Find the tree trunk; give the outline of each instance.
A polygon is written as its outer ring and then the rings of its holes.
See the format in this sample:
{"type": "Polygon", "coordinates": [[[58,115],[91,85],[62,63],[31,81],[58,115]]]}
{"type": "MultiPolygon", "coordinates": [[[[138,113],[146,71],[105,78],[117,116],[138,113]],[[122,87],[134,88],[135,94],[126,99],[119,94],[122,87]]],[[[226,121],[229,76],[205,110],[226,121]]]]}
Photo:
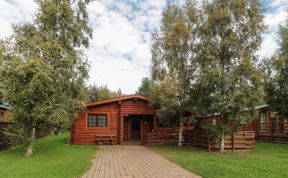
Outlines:
{"type": "Polygon", "coordinates": [[[182,139],[183,141],[182,136],[183,136],[182,133],[183,135],[182,130],[182,114],[180,114],[179,128],[179,133],[178,142],[178,146],[181,147],[182,145],[182,139]]]}
{"type": "Polygon", "coordinates": [[[32,128],[31,136],[31,140],[29,145],[25,154],[25,157],[31,157],[31,156],[33,152],[34,143],[35,139],[35,127],[32,128]]]}
{"type": "Polygon", "coordinates": [[[225,146],[224,143],[225,139],[225,135],[223,132],[221,135],[220,141],[219,152],[223,153],[224,151],[225,146]]]}

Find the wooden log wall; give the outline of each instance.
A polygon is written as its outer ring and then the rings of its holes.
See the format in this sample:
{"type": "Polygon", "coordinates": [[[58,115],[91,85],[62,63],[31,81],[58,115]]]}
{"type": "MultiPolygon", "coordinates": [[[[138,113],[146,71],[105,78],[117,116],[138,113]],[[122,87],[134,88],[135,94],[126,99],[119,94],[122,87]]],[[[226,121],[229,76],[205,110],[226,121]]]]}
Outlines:
{"type": "Polygon", "coordinates": [[[106,134],[117,134],[118,124],[118,107],[117,102],[115,103],[102,105],[100,106],[88,108],[89,109],[85,112],[79,113],[72,127],[71,132],[71,142],[74,144],[96,144],[95,135],[97,135],[97,133],[106,134]],[[107,127],[88,127],[87,118],[89,113],[98,114],[107,114],[107,127]]]}
{"type": "MultiPolygon", "coordinates": [[[[134,100],[136,99],[132,99],[128,100],[125,100],[121,102],[121,111],[120,118],[121,116],[120,129],[120,144],[123,143],[124,139],[124,118],[125,116],[134,115],[155,115],[156,113],[155,109],[149,106],[148,101],[140,100],[141,99],[134,100]]],[[[141,134],[141,140],[147,140],[143,138],[148,136],[143,131],[146,129],[144,128],[140,128],[141,134]]],[[[151,117],[151,123],[153,123],[153,117],[151,117]]],[[[143,123],[141,123],[141,126],[143,126],[143,123]]],[[[142,119],[141,122],[143,121],[142,119]]]]}
{"type": "MultiPolygon", "coordinates": [[[[124,117],[131,115],[155,115],[155,109],[149,106],[148,101],[139,99],[130,99],[128,100],[119,101],[88,107],[86,112],[79,113],[71,129],[71,143],[76,144],[95,144],[95,136],[97,133],[111,135],[109,134],[113,134],[117,135],[116,139],[118,144],[121,144],[124,140],[124,117]],[[89,113],[94,114],[107,114],[107,127],[88,127],[87,118],[89,113]]],[[[153,119],[153,117],[150,118],[153,119]]],[[[144,135],[141,136],[144,137],[144,135]]]]}

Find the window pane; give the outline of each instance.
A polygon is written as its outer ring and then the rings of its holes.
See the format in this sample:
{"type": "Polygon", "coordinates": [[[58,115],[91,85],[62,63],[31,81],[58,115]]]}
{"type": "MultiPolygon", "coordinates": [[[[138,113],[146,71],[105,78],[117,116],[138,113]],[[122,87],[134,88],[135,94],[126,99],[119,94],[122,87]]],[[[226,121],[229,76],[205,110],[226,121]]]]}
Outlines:
{"type": "Polygon", "coordinates": [[[260,123],[266,123],[266,113],[264,112],[262,112],[261,115],[260,123]]]}
{"type": "Polygon", "coordinates": [[[246,124],[247,122],[246,117],[242,116],[240,118],[240,124],[246,124]]]}
{"type": "Polygon", "coordinates": [[[97,126],[96,122],[97,116],[98,115],[89,114],[88,117],[88,125],[89,127],[93,127],[97,126]]]}
{"type": "Polygon", "coordinates": [[[98,115],[98,126],[101,127],[106,127],[107,125],[107,119],[106,115],[98,115]]]}
{"type": "Polygon", "coordinates": [[[107,115],[99,114],[89,114],[88,117],[88,127],[107,127],[107,115]]]}

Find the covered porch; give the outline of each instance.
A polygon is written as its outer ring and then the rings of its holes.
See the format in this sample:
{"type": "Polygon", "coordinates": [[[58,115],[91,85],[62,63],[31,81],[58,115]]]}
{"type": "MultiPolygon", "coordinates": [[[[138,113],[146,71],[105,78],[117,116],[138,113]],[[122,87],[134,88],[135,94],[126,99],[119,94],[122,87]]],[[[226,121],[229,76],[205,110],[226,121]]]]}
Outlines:
{"type": "Polygon", "coordinates": [[[124,116],[124,129],[123,127],[124,133],[124,140],[123,144],[142,144],[146,143],[147,139],[147,134],[152,132],[156,127],[156,120],[155,115],[147,114],[131,114],[124,116]]]}

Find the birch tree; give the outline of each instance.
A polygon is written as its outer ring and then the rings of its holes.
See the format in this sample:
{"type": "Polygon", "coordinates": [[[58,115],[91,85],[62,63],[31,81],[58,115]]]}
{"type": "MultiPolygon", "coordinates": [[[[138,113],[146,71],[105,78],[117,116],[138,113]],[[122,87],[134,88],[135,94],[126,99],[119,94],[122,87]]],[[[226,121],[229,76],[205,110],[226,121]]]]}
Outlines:
{"type": "Polygon", "coordinates": [[[14,34],[6,42],[2,43],[1,58],[1,81],[4,81],[1,87],[5,100],[10,104],[10,110],[13,119],[17,124],[8,136],[13,139],[21,138],[22,143],[28,144],[26,155],[28,157],[32,155],[36,129],[44,129],[48,127],[55,127],[59,129],[67,129],[74,120],[76,109],[84,105],[84,101],[86,97],[84,90],[84,83],[88,75],[88,65],[81,49],[88,47],[90,38],[92,37],[92,31],[88,24],[88,16],[86,6],[89,1],[85,0],[38,0],[37,3],[39,7],[33,22],[24,24],[14,25],[14,34]],[[21,136],[23,133],[28,136],[24,139],[21,136]],[[16,133],[21,130],[21,135],[16,133]]]}
{"type": "Polygon", "coordinates": [[[261,86],[261,72],[256,67],[257,56],[256,53],[259,48],[262,41],[261,35],[264,29],[262,9],[260,2],[257,0],[214,0],[203,5],[201,20],[201,24],[198,31],[199,37],[198,51],[199,50],[197,59],[200,73],[197,86],[200,99],[198,105],[203,115],[214,114],[221,114],[221,119],[219,125],[217,125],[217,133],[215,133],[220,144],[219,148],[221,152],[224,151],[224,138],[225,134],[229,134],[234,130],[240,129],[240,121],[244,113],[246,113],[247,123],[256,113],[256,106],[259,102],[261,95],[260,84],[261,86]],[[234,128],[231,127],[231,123],[235,124],[234,128]]]}
{"type": "Polygon", "coordinates": [[[152,65],[151,69],[152,73],[152,84],[150,98],[154,106],[158,107],[157,116],[160,120],[160,121],[165,123],[177,120],[179,121],[179,140],[178,145],[182,147],[182,122],[183,112],[190,109],[191,105],[188,105],[188,101],[191,87],[191,81],[193,74],[192,62],[194,54],[192,48],[195,37],[194,35],[197,24],[197,12],[196,3],[193,1],[188,1],[182,6],[171,3],[162,14],[162,21],[161,28],[153,34],[152,41],[152,65]]]}

